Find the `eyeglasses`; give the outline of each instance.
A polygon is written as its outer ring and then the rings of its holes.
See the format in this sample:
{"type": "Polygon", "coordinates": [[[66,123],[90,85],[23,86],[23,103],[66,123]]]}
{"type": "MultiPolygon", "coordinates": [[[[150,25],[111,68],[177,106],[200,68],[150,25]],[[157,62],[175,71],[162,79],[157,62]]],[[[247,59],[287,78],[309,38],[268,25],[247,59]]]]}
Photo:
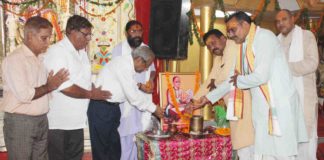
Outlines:
{"type": "Polygon", "coordinates": [[[240,22],[238,23],[232,27],[228,27],[227,30],[227,35],[230,37],[232,37],[236,32],[238,28],[238,24],[240,26],[242,26],[242,22],[240,22]]]}
{"type": "Polygon", "coordinates": [[[227,35],[232,35],[236,33],[237,29],[237,27],[233,27],[228,29],[227,30],[227,35]]]}
{"type": "Polygon", "coordinates": [[[131,30],[128,32],[133,33],[137,33],[142,34],[143,32],[143,30],[131,30]]]}
{"type": "Polygon", "coordinates": [[[89,38],[87,37],[91,38],[93,34],[91,32],[89,33],[85,33],[80,30],[77,30],[81,33],[82,33],[83,36],[87,38],[89,38]]]}

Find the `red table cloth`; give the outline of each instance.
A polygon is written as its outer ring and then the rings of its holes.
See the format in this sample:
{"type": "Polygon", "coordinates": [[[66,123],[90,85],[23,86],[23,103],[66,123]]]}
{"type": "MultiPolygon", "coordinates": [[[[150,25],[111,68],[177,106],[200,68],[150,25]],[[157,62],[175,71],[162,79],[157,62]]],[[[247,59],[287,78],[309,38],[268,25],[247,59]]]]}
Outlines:
{"type": "Polygon", "coordinates": [[[138,159],[143,160],[205,160],[231,160],[232,156],[232,148],[231,141],[229,136],[221,136],[213,134],[205,135],[200,138],[194,138],[187,134],[178,134],[166,139],[154,140],[149,138],[142,133],[136,135],[136,141],[138,149],[138,159]]]}

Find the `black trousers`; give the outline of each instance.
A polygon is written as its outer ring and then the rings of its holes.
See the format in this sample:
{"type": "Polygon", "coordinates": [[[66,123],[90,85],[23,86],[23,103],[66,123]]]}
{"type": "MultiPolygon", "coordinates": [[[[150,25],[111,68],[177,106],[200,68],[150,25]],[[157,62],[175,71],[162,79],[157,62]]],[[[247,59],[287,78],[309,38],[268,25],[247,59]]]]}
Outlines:
{"type": "Polygon", "coordinates": [[[117,129],[120,123],[121,112],[119,106],[120,105],[116,103],[112,103],[105,101],[91,100],[87,112],[89,124],[90,136],[92,152],[92,156],[93,160],[120,160],[121,156],[121,150],[120,137],[117,129]]]}
{"type": "Polygon", "coordinates": [[[50,129],[48,133],[48,150],[49,160],[81,160],[83,155],[84,149],[84,134],[83,129],[71,130],[66,130],[50,129]]]}

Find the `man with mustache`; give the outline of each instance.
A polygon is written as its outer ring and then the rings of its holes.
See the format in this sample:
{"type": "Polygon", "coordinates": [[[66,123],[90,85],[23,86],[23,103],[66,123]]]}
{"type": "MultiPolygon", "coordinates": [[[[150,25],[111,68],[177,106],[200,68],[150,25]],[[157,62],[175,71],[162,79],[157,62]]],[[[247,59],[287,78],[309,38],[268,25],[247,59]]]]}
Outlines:
{"type": "MultiPolygon", "coordinates": [[[[134,78],[135,72],[139,73],[145,71],[152,63],[155,57],[153,52],[148,46],[141,46],[134,49],[130,55],[125,55],[113,58],[108,64],[107,63],[100,72],[96,80],[96,86],[102,86],[103,89],[111,91],[112,95],[111,99],[108,99],[104,101],[92,100],[90,102],[87,114],[88,114],[91,143],[92,153],[93,160],[121,160],[121,149],[120,138],[118,130],[118,127],[120,123],[121,113],[119,104],[126,101],[142,111],[147,111],[155,114],[158,118],[163,118],[163,111],[160,107],[155,105],[152,101],[148,101],[138,88],[137,84],[134,78]]],[[[132,124],[130,123],[125,125],[130,128],[132,124]]]]}
{"type": "Polygon", "coordinates": [[[276,26],[280,33],[278,37],[285,52],[286,60],[288,60],[289,68],[293,75],[293,79],[299,94],[300,100],[303,107],[305,121],[308,133],[309,138],[309,142],[299,144],[299,153],[297,159],[302,160],[306,159],[309,160],[316,160],[317,140],[317,114],[318,110],[317,105],[318,100],[316,88],[316,71],[319,63],[318,50],[316,41],[315,37],[312,32],[308,30],[304,30],[298,26],[294,24],[294,18],[292,14],[289,10],[283,9],[277,13],[276,18],[276,26]]]}
{"type": "MultiPolygon", "coordinates": [[[[213,103],[222,97],[227,93],[231,91],[231,86],[235,87],[235,95],[233,100],[234,104],[238,104],[243,101],[244,93],[242,90],[250,90],[252,99],[252,118],[255,131],[254,154],[254,160],[272,160],[270,159],[285,160],[294,159],[298,152],[297,146],[298,142],[303,142],[307,141],[307,135],[301,108],[299,104],[298,94],[292,81],[292,77],[279,42],[274,34],[270,31],[259,27],[252,23],[251,18],[245,13],[240,11],[231,15],[225,20],[227,29],[227,34],[229,38],[234,40],[241,47],[240,51],[232,54],[237,54],[236,59],[234,75],[206,95],[200,98],[200,105],[208,103],[213,103]]],[[[234,105],[234,111],[242,109],[242,106],[234,105]]]]}
{"type": "MultiPolygon", "coordinates": [[[[137,107],[133,106],[127,101],[120,104],[121,115],[120,124],[118,129],[120,136],[121,145],[122,151],[121,160],[132,160],[137,159],[137,148],[135,143],[133,139],[136,133],[143,131],[147,127],[151,117],[151,113],[144,111],[144,112],[137,109],[137,107]]],[[[125,31],[125,35],[127,39],[117,45],[112,51],[112,59],[117,58],[115,57],[126,55],[131,55],[131,52],[136,48],[140,46],[146,46],[143,42],[143,28],[140,22],[135,20],[131,20],[126,24],[125,31]]],[[[153,81],[155,77],[155,71],[154,62],[147,69],[140,73],[135,73],[135,79],[142,94],[146,97],[148,101],[152,101],[152,94],[154,85],[153,81]]]]}
{"type": "Polygon", "coordinates": [[[64,82],[68,80],[69,72],[65,69],[60,69],[55,75],[53,71],[47,73],[45,67],[42,63],[43,57],[50,43],[53,25],[48,20],[38,16],[28,18],[24,26],[24,36],[23,43],[13,51],[2,61],[3,99],[1,107],[1,111],[4,111],[4,123],[3,130],[5,143],[8,154],[8,160],[25,160],[29,159],[38,160],[48,160],[48,152],[47,148],[48,136],[48,120],[46,115],[49,110],[48,102],[50,98],[48,94],[55,90],[64,82]]]}
{"type": "Polygon", "coordinates": [[[86,113],[88,108],[89,99],[104,100],[111,98],[111,93],[108,91],[103,91],[100,87],[96,88],[91,83],[91,69],[88,55],[85,49],[91,39],[92,33],[92,24],[84,17],[78,15],[74,15],[68,19],[66,26],[66,37],[49,48],[45,56],[44,63],[46,68],[55,72],[60,68],[66,68],[70,74],[69,79],[61,85],[53,92],[49,101],[50,110],[47,115],[49,122],[48,144],[49,156],[49,160],[81,160],[83,155],[84,147],[84,129],[87,123],[87,117],[86,113]]]}
{"type": "MultiPolygon", "coordinates": [[[[206,94],[210,91],[214,90],[217,86],[226,81],[233,67],[235,60],[236,55],[232,53],[239,52],[239,45],[235,44],[235,42],[226,38],[223,33],[216,29],[213,29],[204,34],[203,39],[210,53],[214,56],[212,69],[207,79],[201,86],[195,95],[193,99],[197,99],[206,94]]],[[[241,160],[249,160],[253,159],[253,150],[254,138],[254,129],[252,123],[251,97],[249,89],[244,92],[244,110],[243,108],[242,118],[236,119],[230,118],[228,115],[227,117],[230,121],[231,134],[231,138],[233,150],[237,150],[238,155],[241,160]]],[[[231,99],[231,94],[229,93],[223,97],[225,102],[229,109],[229,99],[231,99]]]]}

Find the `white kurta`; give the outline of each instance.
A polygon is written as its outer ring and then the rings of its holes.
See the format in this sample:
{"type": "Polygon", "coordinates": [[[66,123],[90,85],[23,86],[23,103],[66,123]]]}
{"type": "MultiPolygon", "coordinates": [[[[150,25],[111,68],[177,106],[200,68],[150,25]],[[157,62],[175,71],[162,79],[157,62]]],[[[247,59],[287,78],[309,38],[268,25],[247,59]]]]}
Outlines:
{"type": "MultiPolygon", "coordinates": [[[[297,92],[294,86],[291,82],[292,78],[282,50],[276,36],[270,31],[264,29],[258,28],[252,46],[255,57],[254,65],[255,67],[254,72],[238,76],[237,83],[238,88],[243,89],[250,89],[252,97],[252,117],[255,130],[255,154],[278,156],[288,156],[297,155],[297,143],[303,141],[307,141],[307,136],[297,92]],[[268,135],[268,114],[269,108],[266,100],[259,87],[261,85],[267,83],[271,92],[270,95],[273,99],[277,114],[280,125],[280,129],[282,132],[282,137],[268,135]]],[[[219,87],[205,96],[212,102],[215,102],[225,94],[230,91],[231,84],[228,81],[224,81],[219,87]]]]}
{"type": "Polygon", "coordinates": [[[48,49],[44,60],[44,64],[48,71],[52,70],[56,73],[59,69],[64,68],[69,71],[69,80],[61,84],[60,87],[51,93],[51,98],[49,102],[50,110],[48,114],[47,113],[49,124],[49,129],[56,129],[71,130],[84,128],[86,127],[87,115],[86,113],[88,108],[89,99],[85,99],[75,98],[65,95],[61,91],[73,85],[76,85],[84,89],[89,90],[91,89],[91,67],[89,59],[86,50],[81,50],[77,51],[73,45],[66,36],[64,39],[57,43],[53,45],[48,49]]]}
{"type": "MultiPolygon", "coordinates": [[[[149,122],[150,118],[150,113],[146,112],[139,111],[135,106],[131,106],[127,101],[119,105],[121,106],[120,107],[122,116],[120,121],[120,125],[118,129],[119,133],[121,137],[135,134],[139,132],[144,130],[144,126],[146,123],[144,124],[140,122],[148,118],[147,122],[149,122]]],[[[119,56],[126,55],[131,55],[132,50],[127,41],[128,40],[125,40],[117,45],[112,51],[112,59],[119,56]]],[[[151,71],[155,71],[155,68],[153,62],[152,64],[148,69],[147,71],[144,71],[140,73],[135,73],[134,77],[136,82],[144,84],[148,81],[151,71]]],[[[146,96],[148,100],[152,101],[152,95],[141,92],[142,95],[146,96]]],[[[144,44],[142,43],[142,45],[146,45],[144,44]]]]}
{"type": "Polygon", "coordinates": [[[285,52],[286,57],[288,61],[289,67],[292,73],[294,78],[302,78],[302,82],[303,83],[299,84],[304,86],[296,88],[299,89],[300,96],[304,102],[303,105],[304,116],[310,142],[300,144],[299,148],[299,152],[298,159],[303,160],[303,159],[312,160],[316,159],[317,141],[317,119],[318,109],[317,104],[318,100],[316,88],[316,75],[315,73],[318,66],[319,61],[317,44],[315,37],[311,31],[305,30],[301,30],[300,37],[294,32],[299,30],[296,25],[295,28],[286,36],[280,36],[281,44],[285,52]],[[296,57],[300,56],[304,57],[296,61],[289,61],[290,56],[296,57]],[[298,46],[293,46],[293,42],[295,42],[298,46]],[[300,40],[299,44],[296,43],[297,42],[300,40]],[[303,55],[297,55],[301,53],[303,55]]]}
{"type": "MultiPolygon", "coordinates": [[[[121,114],[120,125],[118,129],[121,139],[122,154],[121,159],[122,160],[136,159],[137,155],[137,149],[135,144],[134,139],[135,134],[146,129],[149,124],[151,117],[151,112],[141,111],[136,108],[136,106],[132,106],[129,102],[125,102],[120,104],[121,114]]],[[[124,40],[124,41],[118,44],[112,51],[112,60],[119,56],[126,55],[131,55],[132,50],[127,41],[128,40],[124,40]]],[[[144,84],[147,82],[150,77],[150,73],[156,70],[153,63],[147,70],[140,73],[135,73],[134,77],[136,82],[144,84]]],[[[152,94],[148,94],[140,91],[140,94],[146,97],[147,101],[152,101],[152,94]]],[[[142,43],[141,45],[146,45],[142,43]]]]}
{"type": "Polygon", "coordinates": [[[135,73],[133,58],[130,54],[117,57],[111,61],[106,65],[105,65],[99,73],[95,83],[96,87],[102,86],[102,90],[109,90],[112,94],[111,98],[106,100],[109,102],[118,103],[128,102],[132,105],[136,106],[136,108],[142,111],[147,111],[152,113],[156,110],[156,106],[152,101],[147,101],[145,96],[140,93],[142,92],[138,89],[137,84],[134,78],[135,73]]]}

